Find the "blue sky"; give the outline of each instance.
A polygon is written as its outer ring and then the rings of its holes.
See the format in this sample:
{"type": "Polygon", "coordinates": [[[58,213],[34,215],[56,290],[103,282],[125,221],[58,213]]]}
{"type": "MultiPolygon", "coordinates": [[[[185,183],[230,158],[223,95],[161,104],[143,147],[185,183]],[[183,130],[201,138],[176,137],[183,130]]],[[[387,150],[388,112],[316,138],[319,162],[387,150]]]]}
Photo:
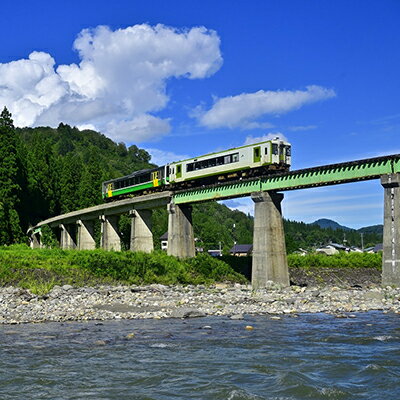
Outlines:
{"type": "MultiPolygon", "coordinates": [[[[400,78],[400,2],[396,0],[372,1],[299,1],[117,1],[113,3],[97,0],[80,2],[72,0],[67,2],[33,1],[3,1],[0,29],[0,107],[7,104],[18,126],[58,125],[60,121],[81,127],[93,127],[116,140],[148,149],[157,163],[241,145],[247,140],[281,134],[293,144],[293,169],[389,154],[400,153],[400,78]]],[[[310,222],[322,217],[331,218],[346,226],[357,227],[382,223],[382,189],[377,181],[285,193],[283,211],[286,218],[310,222]]],[[[239,199],[227,203],[246,212],[252,212],[251,200],[239,199]]]]}

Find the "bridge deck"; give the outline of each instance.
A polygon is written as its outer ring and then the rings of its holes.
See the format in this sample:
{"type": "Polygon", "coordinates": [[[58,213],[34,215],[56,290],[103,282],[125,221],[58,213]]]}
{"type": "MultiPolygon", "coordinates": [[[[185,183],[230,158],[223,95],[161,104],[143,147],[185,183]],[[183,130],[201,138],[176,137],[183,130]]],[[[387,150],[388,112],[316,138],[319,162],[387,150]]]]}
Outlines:
{"type": "Polygon", "coordinates": [[[177,192],[173,196],[175,204],[190,203],[211,200],[219,200],[250,195],[252,192],[273,190],[276,191],[282,191],[299,189],[330,185],[366,180],[377,179],[382,175],[400,172],[400,154],[374,158],[335,164],[321,166],[268,176],[257,178],[210,186],[177,192]]]}
{"type": "Polygon", "coordinates": [[[43,225],[56,226],[61,223],[74,223],[80,219],[93,219],[101,215],[114,215],[126,213],[133,208],[140,209],[150,209],[164,206],[172,200],[177,204],[192,203],[213,200],[219,200],[245,196],[258,191],[283,191],[338,184],[363,180],[378,179],[382,175],[394,173],[400,173],[400,154],[374,158],[316,167],[245,180],[175,192],[169,191],[160,192],[107,203],[57,216],[43,221],[28,230],[34,233],[43,225]]]}
{"type": "Polygon", "coordinates": [[[133,209],[156,208],[164,206],[171,201],[172,194],[169,190],[163,192],[155,193],[131,198],[110,202],[64,214],[42,221],[35,226],[29,229],[28,232],[33,231],[34,234],[37,229],[45,225],[54,226],[63,223],[74,223],[80,219],[93,219],[101,215],[117,215],[126,213],[133,209]]]}

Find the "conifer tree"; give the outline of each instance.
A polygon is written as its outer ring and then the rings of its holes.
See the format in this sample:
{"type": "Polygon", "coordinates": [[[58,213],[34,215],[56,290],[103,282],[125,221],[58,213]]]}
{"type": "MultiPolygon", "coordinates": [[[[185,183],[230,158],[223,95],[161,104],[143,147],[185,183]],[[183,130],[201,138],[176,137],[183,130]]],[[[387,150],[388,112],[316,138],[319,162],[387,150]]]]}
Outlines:
{"type": "Polygon", "coordinates": [[[6,245],[18,242],[22,237],[22,231],[20,225],[20,219],[17,210],[21,189],[18,182],[17,140],[11,114],[5,106],[0,115],[0,245],[6,245]]]}

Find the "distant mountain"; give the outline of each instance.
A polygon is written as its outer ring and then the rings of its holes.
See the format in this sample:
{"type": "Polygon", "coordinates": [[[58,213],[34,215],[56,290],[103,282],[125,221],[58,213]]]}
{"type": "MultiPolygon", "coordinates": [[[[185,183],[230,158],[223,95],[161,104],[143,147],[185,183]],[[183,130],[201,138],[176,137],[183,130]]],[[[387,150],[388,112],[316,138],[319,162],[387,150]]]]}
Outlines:
{"type": "Polygon", "coordinates": [[[328,229],[337,230],[339,229],[347,231],[353,231],[354,229],[344,226],[343,226],[336,222],[332,220],[328,219],[319,219],[312,223],[312,225],[317,225],[323,229],[328,229]]]}
{"type": "Polygon", "coordinates": [[[380,225],[376,225],[364,227],[357,230],[357,232],[364,233],[371,233],[376,234],[383,235],[383,226],[381,223],[380,225]]]}
{"type": "Polygon", "coordinates": [[[340,225],[340,224],[335,221],[328,219],[320,219],[310,224],[313,225],[317,225],[323,229],[327,229],[338,230],[338,229],[346,231],[354,231],[359,233],[383,235],[383,226],[382,224],[378,225],[374,225],[360,228],[359,229],[355,229],[340,225]]]}

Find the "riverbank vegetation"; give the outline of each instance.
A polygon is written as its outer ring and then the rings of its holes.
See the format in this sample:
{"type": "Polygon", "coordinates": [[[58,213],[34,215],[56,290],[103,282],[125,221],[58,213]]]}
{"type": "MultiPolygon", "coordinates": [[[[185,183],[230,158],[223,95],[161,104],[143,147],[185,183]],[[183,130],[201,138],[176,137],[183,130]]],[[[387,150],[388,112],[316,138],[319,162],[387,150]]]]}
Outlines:
{"type": "MultiPolygon", "coordinates": [[[[0,246],[0,286],[16,286],[28,289],[37,294],[45,294],[56,285],[89,286],[108,284],[116,285],[145,284],[159,283],[168,285],[181,284],[210,284],[227,281],[242,283],[248,282],[251,275],[251,257],[240,257],[226,256],[221,259],[213,258],[206,254],[199,254],[195,258],[180,260],[159,251],[149,254],[139,252],[135,253],[127,251],[117,252],[98,250],[82,251],[54,249],[31,249],[25,245],[0,246]]],[[[349,253],[342,253],[331,256],[316,254],[310,254],[305,256],[295,255],[288,255],[289,266],[292,271],[296,269],[308,270],[325,269],[374,269],[379,270],[381,266],[381,254],[349,253]]]]}
{"type": "Polygon", "coordinates": [[[56,285],[91,286],[101,284],[146,284],[157,283],[170,285],[175,284],[209,284],[222,281],[239,282],[243,283],[247,281],[244,276],[234,271],[228,264],[204,254],[199,255],[193,259],[179,260],[162,252],[155,252],[151,254],[136,252],[110,252],[102,250],[81,251],[54,249],[31,249],[24,245],[15,245],[6,247],[0,247],[0,286],[17,286],[28,289],[37,294],[47,292],[56,285]]]}

